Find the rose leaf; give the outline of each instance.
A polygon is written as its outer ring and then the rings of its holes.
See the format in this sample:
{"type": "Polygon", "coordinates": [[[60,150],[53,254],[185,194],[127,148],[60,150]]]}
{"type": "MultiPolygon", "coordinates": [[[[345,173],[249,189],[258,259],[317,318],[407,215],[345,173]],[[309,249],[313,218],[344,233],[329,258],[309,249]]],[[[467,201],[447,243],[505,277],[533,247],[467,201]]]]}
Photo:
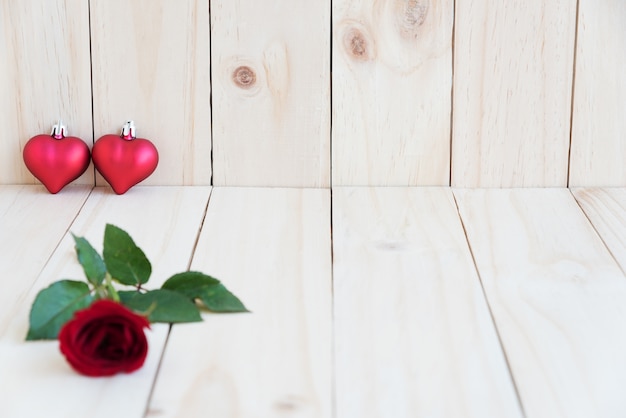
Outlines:
{"type": "Polygon", "coordinates": [[[54,283],[47,288],[40,291],[36,297],[31,309],[30,316],[30,324],[26,340],[56,339],[60,330],[65,323],[72,318],[75,312],[89,306],[93,300],[89,286],[84,282],[68,280],[62,280],[54,283]]]}
{"type": "Polygon", "coordinates": [[[141,314],[147,314],[150,322],[173,323],[195,322],[202,321],[199,311],[196,305],[186,297],[176,292],[168,290],[159,289],[143,293],[136,291],[125,291],[119,292],[121,303],[130,309],[141,314]]]}
{"type": "Polygon", "coordinates": [[[105,228],[103,255],[106,267],[112,278],[122,284],[136,286],[147,282],[151,274],[151,264],[144,253],[134,242],[128,233],[121,229],[108,223],[105,228]]]}
{"type": "Polygon", "coordinates": [[[75,243],[75,247],[78,260],[82,267],[89,282],[97,286],[101,284],[105,277],[106,273],[106,267],[102,258],[92,246],[85,238],[76,236],[72,233],[75,243]]]}
{"type": "Polygon", "coordinates": [[[239,298],[232,293],[218,280],[203,273],[190,271],[177,274],[171,277],[163,284],[162,289],[168,289],[180,293],[193,300],[198,299],[202,302],[207,309],[214,312],[249,312],[239,298]]]}

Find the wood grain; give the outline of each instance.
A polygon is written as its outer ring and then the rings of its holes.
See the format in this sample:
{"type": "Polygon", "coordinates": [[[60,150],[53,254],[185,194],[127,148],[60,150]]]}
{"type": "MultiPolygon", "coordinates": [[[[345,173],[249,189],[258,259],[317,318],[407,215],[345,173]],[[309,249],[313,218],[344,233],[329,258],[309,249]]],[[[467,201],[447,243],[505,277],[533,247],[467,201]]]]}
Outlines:
{"type": "Polygon", "coordinates": [[[367,1],[339,0],[333,2],[333,185],[449,185],[452,61],[452,39],[453,1],[405,0],[367,1]]]}
{"type": "Polygon", "coordinates": [[[214,184],[221,186],[256,186],[329,187],[330,180],[330,0],[276,0],[271,3],[253,0],[213,0],[211,4],[212,36],[212,62],[214,141],[214,184]]]}
{"type": "Polygon", "coordinates": [[[626,78],[623,71],[626,66],[626,3],[619,0],[580,0],[576,63],[572,132],[570,186],[626,186],[626,168],[624,164],[626,157],[626,78]]]}
{"type": "Polygon", "coordinates": [[[570,118],[576,11],[576,0],[552,2],[518,0],[494,3],[487,0],[456,1],[453,114],[452,163],[452,186],[464,187],[565,187],[567,182],[570,118]]]}
{"type": "Polygon", "coordinates": [[[335,360],[337,417],[522,417],[520,407],[474,266],[450,189],[372,188],[334,188],[333,195],[335,360]]]}
{"type": "Polygon", "coordinates": [[[265,417],[292,416],[316,418],[331,418],[331,312],[331,291],[330,192],[326,190],[215,188],[191,267],[217,277],[232,291],[241,298],[252,313],[227,315],[205,315],[205,323],[174,326],[161,367],[148,416],[165,417],[217,416],[222,417],[265,417]]]}
{"type": "MultiPolygon", "coordinates": [[[[93,91],[94,125],[96,139],[105,134],[119,133],[124,122],[131,119],[137,124],[137,136],[150,139],[157,147],[160,156],[159,167],[142,185],[209,185],[211,180],[211,128],[209,50],[209,0],[188,0],[182,1],[160,0],[91,0],[91,29],[93,60],[93,91]]],[[[97,184],[106,185],[105,181],[98,175],[97,184]]]]}
{"type": "Polygon", "coordinates": [[[91,188],[86,186],[69,186],[57,195],[50,195],[43,186],[19,186],[0,186],[0,275],[2,286],[0,297],[0,336],[3,334],[14,310],[20,308],[20,304],[24,303],[23,296],[33,285],[52,252],[54,251],[89,195],[91,188]]]}
{"type": "Polygon", "coordinates": [[[585,188],[583,189],[573,189],[572,193],[598,233],[616,260],[620,265],[623,271],[626,271],[626,189],[620,188],[607,188],[603,189],[597,188],[585,188]]]}
{"type": "MultiPolygon", "coordinates": [[[[69,135],[79,137],[91,146],[93,141],[92,133],[88,2],[81,0],[31,0],[19,2],[0,0],[0,184],[39,184],[23,163],[22,153],[25,144],[32,136],[50,133],[53,125],[61,118],[68,129],[69,135]]],[[[94,185],[94,169],[88,169],[86,173],[73,183],[94,185]]]]}
{"type": "MultiPolygon", "coordinates": [[[[155,324],[148,333],[149,353],[143,368],[130,375],[122,375],[107,379],[85,378],[72,371],[58,350],[58,342],[23,342],[27,331],[30,305],[38,292],[52,282],[65,278],[81,279],[84,275],[76,259],[73,238],[66,234],[33,286],[22,286],[22,293],[16,295],[20,302],[10,309],[3,307],[0,340],[0,390],[4,394],[0,406],[0,416],[7,417],[45,416],[54,417],[82,417],[143,416],[168,331],[168,326],[155,324]]],[[[70,229],[76,235],[86,237],[98,251],[102,252],[102,239],[106,223],[112,223],[127,231],[151,260],[153,275],[146,287],[155,289],[172,274],[186,270],[190,261],[194,245],[204,214],[210,191],[208,187],[183,188],[167,187],[138,187],[123,196],[117,196],[109,188],[96,188],[87,201],[70,229]]]]}
{"type": "Polygon", "coordinates": [[[626,402],[620,389],[626,385],[626,329],[623,325],[626,318],[626,278],[568,191],[564,189],[518,189],[514,190],[456,190],[455,194],[482,282],[516,382],[527,417],[618,417],[626,415],[626,402]]]}

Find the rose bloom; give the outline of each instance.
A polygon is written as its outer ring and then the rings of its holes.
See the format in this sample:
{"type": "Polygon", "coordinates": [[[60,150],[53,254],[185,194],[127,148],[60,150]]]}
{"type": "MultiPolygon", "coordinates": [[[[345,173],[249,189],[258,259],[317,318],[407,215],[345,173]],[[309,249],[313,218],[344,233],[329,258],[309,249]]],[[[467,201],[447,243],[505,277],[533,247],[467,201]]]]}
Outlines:
{"type": "Polygon", "coordinates": [[[143,328],[149,328],[149,321],[144,317],[136,314],[119,303],[108,300],[98,300],[85,309],[76,312],[73,318],[62,327],[59,334],[60,350],[74,369],[80,373],[89,376],[109,376],[121,372],[129,373],[138,369],[143,365],[147,354],[148,344],[143,328]]]}

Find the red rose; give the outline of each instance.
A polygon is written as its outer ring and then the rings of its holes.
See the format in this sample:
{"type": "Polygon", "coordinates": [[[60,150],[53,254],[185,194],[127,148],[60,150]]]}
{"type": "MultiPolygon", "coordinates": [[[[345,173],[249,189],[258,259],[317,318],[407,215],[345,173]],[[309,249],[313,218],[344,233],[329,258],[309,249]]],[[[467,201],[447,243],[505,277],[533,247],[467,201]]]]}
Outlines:
{"type": "Polygon", "coordinates": [[[90,376],[106,376],[113,375],[119,372],[131,372],[140,368],[144,363],[148,348],[147,340],[143,328],[149,328],[149,321],[144,317],[136,314],[121,304],[108,300],[98,300],[85,309],[75,313],[74,317],[62,327],[59,334],[60,350],[74,369],[82,374],[90,376]]]}

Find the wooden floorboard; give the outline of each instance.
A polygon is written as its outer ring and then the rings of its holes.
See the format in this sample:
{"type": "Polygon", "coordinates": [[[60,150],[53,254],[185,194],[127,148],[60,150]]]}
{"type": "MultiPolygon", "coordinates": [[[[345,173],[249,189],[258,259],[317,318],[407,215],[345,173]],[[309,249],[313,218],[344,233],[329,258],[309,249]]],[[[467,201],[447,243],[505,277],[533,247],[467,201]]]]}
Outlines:
{"type": "MultiPolygon", "coordinates": [[[[86,378],[73,372],[58,351],[58,342],[23,342],[27,330],[30,305],[37,292],[52,282],[65,278],[82,279],[83,272],[75,257],[73,239],[67,232],[22,303],[11,309],[2,306],[3,321],[0,327],[7,330],[0,337],[0,390],[2,397],[0,403],[0,417],[139,417],[143,415],[168,331],[168,325],[153,325],[148,334],[150,350],[144,367],[131,375],[119,375],[113,378],[86,378]]],[[[109,188],[95,188],[69,230],[77,235],[86,237],[98,251],[102,251],[102,242],[105,224],[111,223],[127,230],[152,262],[153,276],[146,287],[155,288],[170,275],[187,269],[209,196],[210,187],[138,187],[122,196],[115,195],[109,188]]],[[[54,219],[47,210],[41,213],[33,222],[54,219]]],[[[32,238],[24,242],[38,241],[32,238]]]]}
{"type": "Polygon", "coordinates": [[[518,388],[526,417],[626,417],[626,401],[621,390],[626,386],[626,278],[567,189],[514,189],[510,190],[455,190],[455,194],[482,282],[518,388]]]}
{"type": "MultiPolygon", "coordinates": [[[[4,334],[8,323],[11,319],[11,313],[22,305],[29,304],[25,297],[50,256],[65,234],[90,193],[92,187],[84,186],[69,186],[56,195],[49,194],[43,186],[0,186],[0,282],[2,286],[0,293],[0,339],[4,334]]],[[[3,375],[0,371],[0,382],[3,375]]]]}
{"type": "Polygon", "coordinates": [[[173,327],[159,375],[148,416],[153,417],[276,417],[285,416],[319,418],[331,417],[332,394],[331,381],[331,289],[330,190],[216,188],[213,193],[191,268],[216,276],[243,301],[252,313],[228,315],[206,314],[204,323],[179,325],[173,327]]]}
{"type": "Polygon", "coordinates": [[[620,265],[623,271],[626,271],[626,189],[620,188],[579,188],[571,190],[574,196],[596,230],[620,265]]]}
{"type": "Polygon", "coordinates": [[[114,195],[109,188],[70,187],[52,196],[41,186],[1,186],[0,195],[0,373],[0,417],[191,417],[195,416],[348,418],[355,417],[626,417],[626,402],[621,390],[626,386],[626,244],[626,189],[528,189],[372,188],[298,189],[179,187],[136,187],[123,196],[114,195]],[[81,377],[71,370],[59,352],[57,342],[24,342],[31,303],[38,291],[60,278],[82,278],[83,272],[76,260],[69,231],[86,237],[100,251],[106,222],[125,228],[153,262],[153,275],[147,287],[156,288],[171,275],[191,267],[216,276],[246,303],[253,313],[228,315],[206,314],[204,323],[174,326],[168,340],[168,327],[155,325],[149,333],[150,351],[144,368],[132,374],[99,379],[81,377]]]}
{"type": "Polygon", "coordinates": [[[335,188],[333,192],[333,215],[336,397],[338,418],[361,417],[521,417],[521,412],[507,367],[471,257],[450,189],[372,188],[335,188]]]}

